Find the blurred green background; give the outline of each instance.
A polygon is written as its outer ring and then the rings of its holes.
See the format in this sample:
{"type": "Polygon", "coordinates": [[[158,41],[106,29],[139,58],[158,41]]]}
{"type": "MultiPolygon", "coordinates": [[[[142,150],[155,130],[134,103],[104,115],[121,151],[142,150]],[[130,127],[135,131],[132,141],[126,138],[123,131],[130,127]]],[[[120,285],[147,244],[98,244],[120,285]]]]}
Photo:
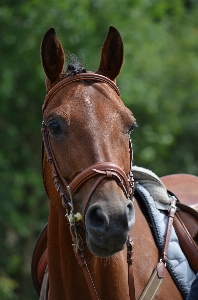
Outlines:
{"type": "Polygon", "coordinates": [[[0,7],[0,139],[0,281],[0,300],[31,300],[38,299],[31,280],[30,269],[32,252],[38,233],[47,221],[48,211],[48,200],[43,189],[41,174],[41,137],[40,130],[42,117],[41,108],[45,94],[44,80],[45,76],[40,63],[40,42],[48,27],[54,26],[65,50],[75,54],[84,64],[87,69],[95,71],[99,64],[101,47],[111,24],[121,32],[125,47],[125,63],[121,74],[117,82],[124,102],[135,114],[139,127],[133,132],[134,164],[153,170],[159,176],[180,172],[198,175],[197,160],[198,136],[197,132],[198,120],[198,0],[85,0],[81,1],[71,0],[1,0],[0,7]]]}

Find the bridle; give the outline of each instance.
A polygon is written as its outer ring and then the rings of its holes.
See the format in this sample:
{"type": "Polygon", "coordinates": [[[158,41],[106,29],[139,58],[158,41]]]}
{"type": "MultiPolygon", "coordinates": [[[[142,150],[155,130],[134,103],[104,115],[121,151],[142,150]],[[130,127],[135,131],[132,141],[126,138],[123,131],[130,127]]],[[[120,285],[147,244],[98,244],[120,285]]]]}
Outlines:
{"type": "MultiPolygon", "coordinates": [[[[48,127],[43,119],[42,126],[42,133],[43,141],[48,161],[52,167],[52,176],[56,188],[59,193],[63,206],[68,209],[68,213],[72,208],[72,197],[83,184],[90,179],[94,177],[98,177],[86,198],[84,212],[90,198],[96,188],[101,181],[105,178],[114,179],[121,188],[128,199],[132,198],[134,186],[134,182],[132,170],[132,162],[133,156],[131,142],[129,138],[130,165],[130,171],[127,177],[125,173],[119,166],[111,162],[100,162],[93,165],[89,167],[76,176],[69,184],[67,181],[61,174],[57,163],[51,146],[48,127]]],[[[45,99],[44,104],[42,109],[43,114],[48,104],[57,92],[65,86],[71,83],[78,81],[87,80],[96,81],[107,83],[120,97],[120,93],[118,88],[113,81],[106,77],[98,74],[92,73],[81,73],[74,76],[67,77],[54,86],[48,93],[45,99]]]]}
{"type": "MultiPolygon", "coordinates": [[[[47,156],[47,160],[50,164],[52,169],[52,176],[56,189],[58,192],[62,202],[63,207],[66,209],[66,213],[70,226],[71,235],[76,247],[76,251],[75,254],[80,265],[85,268],[83,270],[93,299],[99,299],[92,279],[80,246],[81,240],[78,232],[77,225],[78,221],[82,221],[84,223],[85,214],[91,197],[97,187],[103,179],[111,180],[115,180],[117,184],[123,191],[126,197],[131,200],[133,199],[134,186],[134,182],[132,170],[132,162],[133,156],[131,142],[129,138],[130,166],[130,171],[128,175],[117,165],[112,162],[99,162],[89,167],[76,176],[70,183],[63,177],[56,161],[50,141],[48,126],[43,119],[41,132],[42,133],[43,143],[47,156]],[[84,201],[84,204],[82,210],[82,217],[80,213],[74,213],[73,196],[84,183],[96,176],[96,179],[84,201]]],[[[67,85],[74,82],[81,81],[89,81],[107,83],[120,97],[120,93],[118,88],[113,81],[106,77],[95,73],[82,73],[64,78],[51,89],[46,96],[42,110],[44,112],[51,99],[55,96],[57,92],[67,85]]],[[[131,239],[128,239],[127,243],[128,259],[128,263],[131,264],[131,254],[132,250],[131,245],[131,239]]],[[[44,179],[44,186],[45,184],[45,177],[44,179]]]]}

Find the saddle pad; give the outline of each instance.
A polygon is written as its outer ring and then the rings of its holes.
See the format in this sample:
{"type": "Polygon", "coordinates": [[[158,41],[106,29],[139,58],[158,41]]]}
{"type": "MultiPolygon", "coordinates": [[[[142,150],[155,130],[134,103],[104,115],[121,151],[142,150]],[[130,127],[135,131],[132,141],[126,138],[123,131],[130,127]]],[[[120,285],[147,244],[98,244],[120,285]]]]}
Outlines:
{"type": "MultiPolygon", "coordinates": [[[[188,262],[185,256],[180,247],[178,239],[173,227],[172,229],[168,251],[167,268],[170,274],[185,300],[188,295],[190,290],[190,288],[192,283],[196,277],[194,273],[190,267],[188,262]]],[[[149,221],[152,226],[154,238],[157,246],[161,253],[164,243],[164,238],[166,231],[166,226],[168,219],[165,210],[159,210],[156,206],[155,202],[152,196],[143,185],[137,184],[135,192],[135,195],[138,201],[141,201],[146,208],[148,215],[149,221]]]]}

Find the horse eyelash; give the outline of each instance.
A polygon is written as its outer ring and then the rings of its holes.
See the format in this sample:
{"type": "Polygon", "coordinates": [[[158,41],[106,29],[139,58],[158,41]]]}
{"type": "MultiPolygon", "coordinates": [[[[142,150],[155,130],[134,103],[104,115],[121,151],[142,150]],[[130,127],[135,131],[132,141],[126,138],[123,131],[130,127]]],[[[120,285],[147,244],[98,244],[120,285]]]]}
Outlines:
{"type": "Polygon", "coordinates": [[[128,130],[127,133],[129,134],[133,131],[135,127],[138,127],[138,125],[135,121],[128,130]]]}

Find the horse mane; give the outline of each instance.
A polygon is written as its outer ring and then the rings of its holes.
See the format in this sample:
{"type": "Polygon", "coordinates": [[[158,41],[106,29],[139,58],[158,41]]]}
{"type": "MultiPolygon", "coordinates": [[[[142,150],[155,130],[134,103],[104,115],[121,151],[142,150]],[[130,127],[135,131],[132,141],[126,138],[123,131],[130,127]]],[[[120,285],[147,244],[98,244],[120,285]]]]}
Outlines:
{"type": "Polygon", "coordinates": [[[61,79],[63,79],[69,76],[71,76],[82,73],[86,73],[87,72],[83,65],[74,54],[68,53],[67,54],[67,58],[69,61],[66,66],[66,71],[62,74],[61,79]]]}

